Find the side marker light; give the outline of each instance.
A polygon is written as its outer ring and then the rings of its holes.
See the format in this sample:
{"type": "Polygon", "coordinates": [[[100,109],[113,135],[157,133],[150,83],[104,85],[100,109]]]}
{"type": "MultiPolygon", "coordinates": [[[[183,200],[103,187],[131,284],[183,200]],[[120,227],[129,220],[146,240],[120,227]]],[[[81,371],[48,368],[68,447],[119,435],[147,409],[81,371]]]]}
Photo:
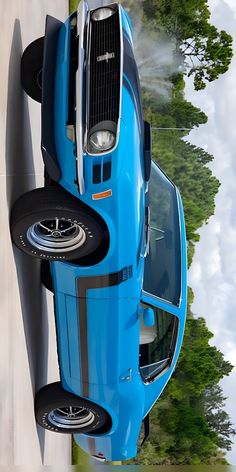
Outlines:
{"type": "Polygon", "coordinates": [[[112,190],[110,189],[99,193],[93,194],[92,193],[92,198],[93,200],[97,200],[107,198],[112,196],[112,190]]]}

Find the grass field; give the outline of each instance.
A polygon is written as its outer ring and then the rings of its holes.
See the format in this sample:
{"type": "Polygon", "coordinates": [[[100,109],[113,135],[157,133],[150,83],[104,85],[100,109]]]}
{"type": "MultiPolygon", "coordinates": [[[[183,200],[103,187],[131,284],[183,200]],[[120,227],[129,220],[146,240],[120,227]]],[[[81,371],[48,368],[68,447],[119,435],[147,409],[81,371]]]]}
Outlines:
{"type": "Polygon", "coordinates": [[[76,444],[74,440],[72,440],[72,465],[82,465],[84,466],[89,464],[89,456],[76,444]]]}
{"type": "Polygon", "coordinates": [[[80,0],[69,0],[69,11],[70,15],[73,11],[77,10],[78,5],[79,1],[80,0]]]}

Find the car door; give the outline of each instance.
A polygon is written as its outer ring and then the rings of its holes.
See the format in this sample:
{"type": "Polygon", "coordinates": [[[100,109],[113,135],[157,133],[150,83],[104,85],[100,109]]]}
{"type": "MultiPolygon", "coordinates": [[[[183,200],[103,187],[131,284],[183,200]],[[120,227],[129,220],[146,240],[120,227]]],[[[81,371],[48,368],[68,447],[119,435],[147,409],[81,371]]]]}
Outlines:
{"type": "Polygon", "coordinates": [[[142,297],[142,305],[153,309],[154,315],[152,326],[145,326],[145,316],[141,317],[140,326],[139,367],[141,378],[145,385],[145,394],[146,400],[144,417],[161,393],[169,379],[176,364],[182,343],[186,311],[186,244],[181,202],[177,189],[156,164],[152,162],[151,174],[147,198],[150,216],[149,221],[149,245],[145,261],[142,297]]]}

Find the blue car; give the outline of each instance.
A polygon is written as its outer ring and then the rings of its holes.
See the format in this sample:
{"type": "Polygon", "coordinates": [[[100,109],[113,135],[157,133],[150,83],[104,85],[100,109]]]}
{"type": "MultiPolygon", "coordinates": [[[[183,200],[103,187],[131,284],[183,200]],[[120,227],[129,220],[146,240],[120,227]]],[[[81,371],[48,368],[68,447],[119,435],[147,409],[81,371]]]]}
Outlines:
{"type": "Polygon", "coordinates": [[[111,461],[126,460],[136,456],[141,426],[145,423],[145,437],[148,433],[148,414],[165,387],[173,372],[181,349],[186,315],[186,241],[183,208],[179,191],[151,158],[151,138],[150,125],[143,120],[138,72],[134,56],[131,21],[122,6],[116,3],[90,11],[85,1],[81,1],[78,10],[63,23],[52,17],[47,16],[45,36],[36,40],[27,47],[22,57],[21,74],[24,90],[34,99],[41,103],[42,129],[42,155],[45,167],[45,186],[24,194],[14,204],[11,214],[11,232],[13,241],[23,252],[42,260],[42,282],[54,293],[54,301],[60,375],[61,381],[43,387],[36,395],[35,410],[37,422],[44,428],[55,432],[73,434],[76,442],[86,451],[97,459],[111,461]]]}

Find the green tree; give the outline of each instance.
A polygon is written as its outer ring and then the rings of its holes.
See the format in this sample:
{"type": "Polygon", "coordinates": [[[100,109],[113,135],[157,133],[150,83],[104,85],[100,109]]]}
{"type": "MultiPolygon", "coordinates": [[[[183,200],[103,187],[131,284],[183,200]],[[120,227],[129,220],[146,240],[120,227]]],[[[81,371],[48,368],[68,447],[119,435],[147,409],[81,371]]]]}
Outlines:
{"type": "Polygon", "coordinates": [[[200,34],[195,33],[190,39],[184,41],[181,46],[182,53],[187,59],[186,64],[188,71],[187,76],[194,76],[194,85],[196,90],[200,90],[205,88],[207,82],[211,82],[217,79],[219,76],[227,71],[233,56],[232,43],[232,37],[224,31],[218,31],[216,27],[207,23],[200,34]]]}
{"type": "Polygon", "coordinates": [[[179,41],[192,37],[192,31],[200,31],[202,28],[202,24],[204,24],[210,19],[210,13],[208,5],[208,0],[142,0],[143,7],[146,18],[153,24],[153,19],[155,19],[156,24],[156,28],[163,26],[166,32],[170,37],[175,38],[179,41]]]}
{"type": "Polygon", "coordinates": [[[236,434],[236,431],[231,421],[227,412],[221,409],[214,412],[208,413],[205,417],[212,431],[213,431],[217,434],[218,440],[217,442],[219,447],[227,450],[231,450],[232,441],[230,438],[236,434]]]}
{"type": "Polygon", "coordinates": [[[224,407],[227,397],[224,396],[222,389],[219,384],[210,384],[212,385],[208,386],[204,392],[203,398],[204,404],[204,409],[205,415],[209,415],[213,413],[215,411],[224,407]]]}
{"type": "Polygon", "coordinates": [[[213,384],[208,386],[203,395],[202,401],[204,408],[204,415],[208,423],[212,430],[216,432],[218,437],[218,446],[223,449],[230,450],[231,448],[232,442],[230,438],[236,434],[236,431],[226,411],[224,411],[225,402],[227,398],[224,395],[221,387],[217,384],[213,384]]]}
{"type": "Polygon", "coordinates": [[[183,127],[191,129],[207,122],[207,115],[184,98],[182,90],[178,90],[178,85],[173,88],[172,99],[168,101],[161,101],[159,97],[147,90],[143,90],[143,106],[146,120],[150,122],[153,127],[183,127]]]}
{"type": "Polygon", "coordinates": [[[208,329],[204,318],[189,318],[186,323],[184,342],[178,363],[178,367],[168,388],[168,394],[174,399],[179,400],[187,397],[200,398],[207,387],[214,383],[218,383],[225,375],[229,375],[233,367],[229,362],[224,360],[223,354],[214,346],[210,346],[209,342],[213,335],[208,329]]]}
{"type": "Polygon", "coordinates": [[[186,142],[181,139],[181,133],[172,131],[157,131],[153,136],[153,157],[166,173],[173,180],[180,190],[184,206],[187,237],[192,256],[192,248],[191,244],[199,240],[199,236],[197,232],[198,228],[208,221],[209,217],[214,214],[215,204],[215,196],[218,191],[220,183],[213,175],[211,171],[205,164],[212,160],[212,156],[203,150],[186,142]]]}
{"type": "Polygon", "coordinates": [[[159,31],[160,27],[171,39],[176,41],[176,53],[179,58],[179,63],[185,62],[187,76],[193,76],[195,89],[200,90],[205,88],[207,82],[211,82],[227,71],[233,56],[232,41],[232,37],[224,31],[218,31],[217,28],[209,23],[210,13],[207,0],[167,0],[144,0],[143,5],[146,18],[148,19],[154,30],[159,31]]]}
{"type": "Polygon", "coordinates": [[[193,128],[206,123],[208,119],[207,115],[198,108],[194,106],[191,102],[178,97],[176,99],[175,96],[166,108],[167,113],[172,116],[175,120],[177,126],[180,127],[193,128]]]}

